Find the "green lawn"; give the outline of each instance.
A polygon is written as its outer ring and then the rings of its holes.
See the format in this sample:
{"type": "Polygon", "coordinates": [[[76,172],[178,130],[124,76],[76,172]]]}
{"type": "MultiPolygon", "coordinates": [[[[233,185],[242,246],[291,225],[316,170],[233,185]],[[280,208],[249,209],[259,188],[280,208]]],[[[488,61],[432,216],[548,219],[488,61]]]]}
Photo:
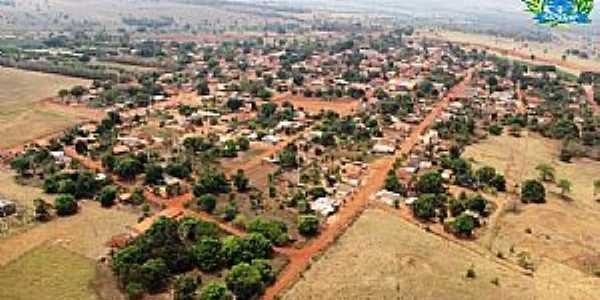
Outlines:
{"type": "Polygon", "coordinates": [[[59,246],[44,245],[29,252],[0,270],[0,299],[23,300],[97,300],[96,294],[89,285],[95,276],[95,262],[67,250],[59,246]]]}

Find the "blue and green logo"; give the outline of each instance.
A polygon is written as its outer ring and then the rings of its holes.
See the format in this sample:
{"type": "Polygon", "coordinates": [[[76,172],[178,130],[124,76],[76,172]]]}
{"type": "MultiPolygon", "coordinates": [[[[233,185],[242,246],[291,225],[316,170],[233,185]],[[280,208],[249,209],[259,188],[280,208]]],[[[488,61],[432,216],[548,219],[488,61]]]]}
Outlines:
{"type": "Polygon", "coordinates": [[[527,11],[534,15],[534,20],[541,24],[553,26],[568,24],[587,24],[591,23],[590,14],[593,10],[594,0],[521,0],[527,7],[527,11]]]}

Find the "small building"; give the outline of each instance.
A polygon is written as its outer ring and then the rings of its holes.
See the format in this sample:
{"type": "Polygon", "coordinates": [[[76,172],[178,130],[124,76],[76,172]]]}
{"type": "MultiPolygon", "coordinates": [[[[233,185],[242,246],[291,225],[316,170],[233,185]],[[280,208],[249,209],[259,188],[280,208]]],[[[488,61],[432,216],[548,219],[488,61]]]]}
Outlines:
{"type": "Polygon", "coordinates": [[[9,216],[16,213],[16,204],[13,202],[5,199],[1,199],[0,197],[0,217],[4,217],[9,216]]]}

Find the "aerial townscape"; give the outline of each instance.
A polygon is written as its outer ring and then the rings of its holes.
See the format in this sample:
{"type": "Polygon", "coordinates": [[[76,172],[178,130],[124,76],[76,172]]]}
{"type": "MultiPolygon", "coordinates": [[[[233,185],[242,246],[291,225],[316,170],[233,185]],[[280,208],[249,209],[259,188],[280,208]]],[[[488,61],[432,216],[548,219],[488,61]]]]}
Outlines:
{"type": "Polygon", "coordinates": [[[520,1],[354,0],[245,1],[233,0],[0,0],[0,300],[69,300],[432,299],[600,299],[600,26],[595,23],[554,26],[536,23],[520,1]]]}

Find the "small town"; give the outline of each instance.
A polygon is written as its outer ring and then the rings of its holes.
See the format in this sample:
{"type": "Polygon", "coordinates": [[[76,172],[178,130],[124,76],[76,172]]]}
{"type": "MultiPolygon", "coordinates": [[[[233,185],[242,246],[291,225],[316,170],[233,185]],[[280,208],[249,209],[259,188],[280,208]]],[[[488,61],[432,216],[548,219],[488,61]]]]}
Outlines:
{"type": "MultiPolygon", "coordinates": [[[[26,38],[6,34],[0,37],[0,83],[12,77],[19,82],[5,88],[14,94],[22,83],[46,85],[53,91],[28,103],[0,105],[2,140],[0,146],[0,272],[55,263],[43,274],[72,274],[67,281],[51,288],[63,290],[34,298],[18,296],[12,289],[0,293],[1,299],[389,299],[429,299],[433,298],[462,299],[597,299],[600,276],[600,242],[594,237],[600,213],[600,69],[580,67],[568,54],[558,59],[477,43],[460,42],[445,38],[433,29],[405,24],[360,26],[342,19],[323,25],[315,20],[237,32],[183,33],[173,18],[122,18],[137,31],[30,33],[26,38]],[[373,276],[377,269],[393,278],[409,271],[419,273],[392,287],[373,276]],[[433,285],[441,291],[426,293],[426,286],[411,287],[410,281],[427,280],[427,272],[441,272],[433,285]],[[401,273],[386,273],[391,266],[400,267],[401,273]],[[37,255],[27,264],[19,261],[29,255],[37,255]],[[529,290],[537,284],[548,291],[529,290]]],[[[0,287],[20,284],[7,276],[0,287]]]]}

